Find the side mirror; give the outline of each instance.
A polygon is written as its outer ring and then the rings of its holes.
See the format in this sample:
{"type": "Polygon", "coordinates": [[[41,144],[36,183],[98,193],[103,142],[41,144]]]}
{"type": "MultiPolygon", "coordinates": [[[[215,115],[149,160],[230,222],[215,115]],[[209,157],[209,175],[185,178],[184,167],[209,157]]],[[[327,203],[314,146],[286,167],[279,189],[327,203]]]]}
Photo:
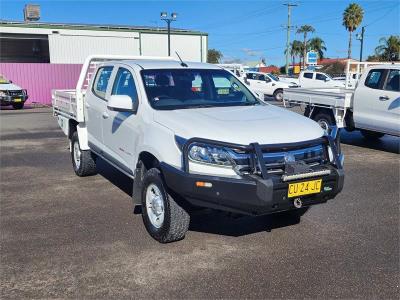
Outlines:
{"type": "Polygon", "coordinates": [[[130,96],[124,95],[112,95],[109,99],[107,105],[108,110],[123,112],[136,112],[137,108],[137,100],[134,104],[130,96]]]}
{"type": "Polygon", "coordinates": [[[325,78],[325,82],[327,82],[331,80],[329,78],[325,78]]]}
{"type": "Polygon", "coordinates": [[[13,83],[13,81],[11,80],[8,81],[11,83],[13,83]]]}

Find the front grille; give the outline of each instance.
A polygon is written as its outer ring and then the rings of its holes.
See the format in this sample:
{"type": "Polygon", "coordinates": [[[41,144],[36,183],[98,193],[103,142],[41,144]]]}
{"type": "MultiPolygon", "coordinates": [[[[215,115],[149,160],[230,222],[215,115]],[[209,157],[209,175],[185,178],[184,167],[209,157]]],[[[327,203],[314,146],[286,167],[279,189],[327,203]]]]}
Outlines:
{"type": "MultiPolygon", "coordinates": [[[[325,151],[323,145],[318,145],[314,146],[301,149],[278,152],[263,152],[263,156],[266,168],[269,174],[275,174],[279,175],[285,173],[285,164],[292,162],[300,162],[305,164],[311,168],[312,167],[320,166],[326,162],[326,156],[325,151]]],[[[236,170],[240,172],[251,172],[251,158],[249,154],[236,152],[233,156],[236,164],[236,170]]],[[[260,173],[259,167],[256,167],[256,173],[260,173]]]]}
{"type": "Polygon", "coordinates": [[[21,90],[9,90],[8,93],[9,95],[14,97],[17,96],[21,96],[23,95],[23,91],[21,90]]]}

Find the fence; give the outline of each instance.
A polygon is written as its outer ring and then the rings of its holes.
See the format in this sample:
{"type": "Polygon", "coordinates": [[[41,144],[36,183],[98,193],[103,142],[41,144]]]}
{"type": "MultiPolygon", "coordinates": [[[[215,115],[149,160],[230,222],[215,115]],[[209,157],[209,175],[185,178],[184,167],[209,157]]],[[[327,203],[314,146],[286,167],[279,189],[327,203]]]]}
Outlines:
{"type": "Polygon", "coordinates": [[[0,73],[17,85],[24,89],[27,89],[29,97],[28,102],[35,102],[50,105],[51,103],[51,89],[72,89],[76,87],[82,65],[78,64],[60,64],[38,63],[0,63],[0,73]]]}

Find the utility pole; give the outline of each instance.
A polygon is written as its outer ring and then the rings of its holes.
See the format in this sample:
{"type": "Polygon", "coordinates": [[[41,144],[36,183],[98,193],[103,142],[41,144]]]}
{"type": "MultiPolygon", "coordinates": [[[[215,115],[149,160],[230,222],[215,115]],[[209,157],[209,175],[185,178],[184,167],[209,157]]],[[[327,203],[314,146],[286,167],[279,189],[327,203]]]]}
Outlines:
{"type": "Polygon", "coordinates": [[[289,73],[289,69],[290,51],[290,39],[291,21],[291,8],[297,6],[297,4],[292,4],[289,2],[284,4],[284,5],[288,7],[288,13],[287,32],[286,51],[286,60],[285,71],[287,75],[289,73]]]}
{"type": "Polygon", "coordinates": [[[364,39],[365,27],[364,25],[361,29],[361,34],[357,34],[356,37],[359,41],[360,39],[361,44],[360,49],[360,62],[362,61],[363,57],[363,45],[364,39]]]}

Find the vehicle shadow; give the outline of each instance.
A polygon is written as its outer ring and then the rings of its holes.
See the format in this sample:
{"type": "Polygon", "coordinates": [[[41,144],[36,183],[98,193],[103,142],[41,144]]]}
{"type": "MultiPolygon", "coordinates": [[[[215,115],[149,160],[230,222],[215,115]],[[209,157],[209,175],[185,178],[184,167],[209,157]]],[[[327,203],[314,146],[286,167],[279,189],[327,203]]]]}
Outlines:
{"type": "Polygon", "coordinates": [[[400,154],[400,138],[398,137],[390,136],[386,135],[379,139],[373,140],[369,140],[365,139],[359,131],[349,132],[345,130],[341,130],[340,139],[341,137],[341,143],[349,145],[357,146],[371,149],[375,150],[379,150],[393,153],[400,154]]]}
{"type": "Polygon", "coordinates": [[[131,197],[132,196],[133,180],[121,172],[105,161],[101,158],[97,158],[96,163],[96,169],[97,167],[98,174],[102,176],[109,181],[114,185],[131,197]]]}
{"type": "Polygon", "coordinates": [[[241,216],[233,217],[231,214],[220,211],[205,209],[191,214],[191,220],[189,230],[191,231],[215,234],[236,237],[262,232],[268,232],[274,229],[281,228],[294,225],[300,223],[300,217],[290,217],[281,213],[256,217],[250,216],[241,216]]]}

